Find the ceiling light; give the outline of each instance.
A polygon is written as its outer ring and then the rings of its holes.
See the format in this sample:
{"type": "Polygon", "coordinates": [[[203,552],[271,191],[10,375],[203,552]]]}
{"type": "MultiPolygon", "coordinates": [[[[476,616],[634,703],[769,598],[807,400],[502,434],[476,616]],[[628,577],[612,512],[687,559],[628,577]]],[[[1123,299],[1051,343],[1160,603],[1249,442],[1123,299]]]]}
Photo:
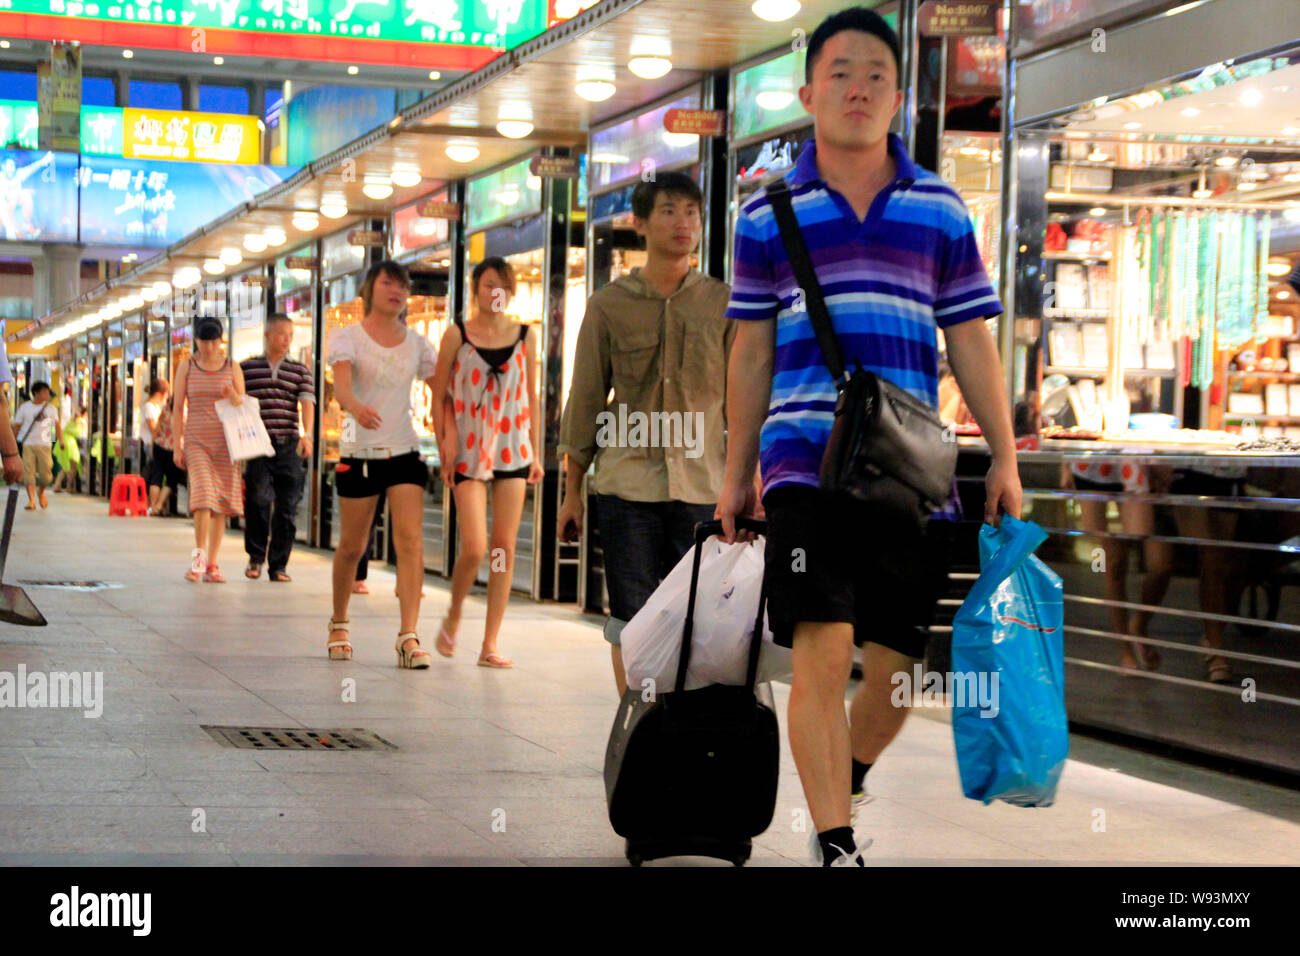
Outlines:
{"type": "Polygon", "coordinates": [[[779,22],[789,19],[798,13],[802,5],[796,0],[755,0],[751,7],[752,12],[761,19],[771,22],[779,22]]]}
{"type": "Polygon", "coordinates": [[[385,199],[392,195],[393,191],[392,185],[386,182],[371,182],[364,184],[362,190],[363,194],[372,199],[379,200],[385,199]]]}
{"type": "Polygon", "coordinates": [[[1238,158],[1234,156],[1225,155],[1216,158],[1214,165],[1225,168],[1234,166],[1237,164],[1238,158]]]}
{"type": "Polygon", "coordinates": [[[1200,110],[1193,107],[1189,107],[1180,111],[1182,116],[1187,117],[1194,117],[1200,115],[1200,110]]]}
{"type": "Polygon", "coordinates": [[[440,71],[430,71],[428,75],[428,79],[435,81],[440,79],[441,75],[440,71]]]}
{"type": "Polygon", "coordinates": [[[357,75],[359,71],[358,67],[354,65],[350,65],[347,69],[348,75],[357,75]]]}
{"type": "Polygon", "coordinates": [[[226,265],[219,259],[210,258],[203,261],[203,271],[211,275],[222,275],[226,270],[226,265]]]}
{"type": "Polygon", "coordinates": [[[423,178],[419,170],[413,167],[407,166],[394,166],[391,176],[391,181],[397,186],[404,188],[410,188],[419,185],[423,178]]]}
{"type": "Polygon", "coordinates": [[[1281,178],[1285,182],[1300,182],[1300,170],[1286,174],[1281,178]]]}
{"type": "Polygon", "coordinates": [[[1250,191],[1257,188],[1257,183],[1249,180],[1243,180],[1238,183],[1237,189],[1240,191],[1250,191]]]}
{"type": "Polygon", "coordinates": [[[1097,147],[1092,150],[1087,157],[1089,161],[1097,163],[1103,162],[1110,158],[1109,155],[1097,147]]]}
{"type": "Polygon", "coordinates": [[[220,257],[221,262],[228,266],[234,266],[239,264],[243,261],[243,256],[240,250],[236,247],[226,247],[221,250],[220,257]]]}
{"type": "Polygon", "coordinates": [[[1285,136],[1293,136],[1300,135],[1300,128],[1292,126],[1281,129],[1281,134],[1285,136]]]}
{"type": "Polygon", "coordinates": [[[475,144],[464,142],[452,142],[447,145],[444,151],[447,156],[455,162],[466,163],[471,162],[479,156],[479,149],[475,144]]]}
{"type": "Polygon", "coordinates": [[[763,90],[756,95],[755,100],[760,108],[767,111],[779,111],[785,109],[793,102],[795,97],[793,92],[786,90],[763,90]]]}
{"type": "Polygon", "coordinates": [[[132,59],[134,55],[133,51],[129,49],[123,49],[122,54],[123,58],[128,59],[132,59]]]}
{"type": "Polygon", "coordinates": [[[615,83],[605,80],[593,80],[582,80],[575,85],[575,92],[584,99],[590,102],[601,102],[613,96],[616,91],[615,83]]]}
{"type": "Polygon", "coordinates": [[[220,66],[224,64],[224,57],[220,56],[214,56],[213,61],[214,65],[220,66]]]}
{"type": "Polygon", "coordinates": [[[1131,121],[1124,124],[1123,128],[1127,130],[1133,130],[1140,129],[1144,125],[1140,122],[1135,121],[1131,121]]]}
{"type": "Polygon", "coordinates": [[[1275,294],[1275,297],[1282,300],[1290,298],[1291,294],[1288,290],[1283,289],[1279,291],[1275,294]]]}
{"type": "Polygon", "coordinates": [[[160,297],[169,294],[172,290],[172,284],[164,280],[155,283],[152,288],[157,292],[160,297]]]}
{"type": "Polygon", "coordinates": [[[1213,191],[1207,188],[1201,188],[1193,191],[1192,196],[1197,199],[1207,199],[1213,197],[1213,191]]]}
{"type": "Polygon", "coordinates": [[[674,148],[682,148],[696,145],[699,140],[699,135],[691,133],[672,133],[665,131],[661,134],[662,141],[667,145],[674,148]]]}
{"type": "Polygon", "coordinates": [[[188,266],[180,269],[175,273],[172,282],[173,286],[178,289],[188,288],[201,280],[201,274],[198,268],[192,266],[188,266]]]}
{"type": "Polygon", "coordinates": [[[137,294],[133,294],[124,298],[122,302],[125,311],[137,310],[143,307],[145,301],[141,295],[137,294]]]}
{"type": "Polygon", "coordinates": [[[665,57],[653,56],[638,56],[631,58],[628,62],[628,69],[637,76],[644,79],[658,79],[672,70],[672,62],[665,57]]]}
{"type": "Polygon", "coordinates": [[[1263,99],[1263,94],[1257,89],[1252,89],[1254,88],[1243,91],[1239,98],[1239,102],[1243,105],[1249,107],[1254,107],[1259,105],[1263,99]]]}
{"type": "Polygon", "coordinates": [[[498,122],[496,126],[497,131],[503,136],[514,139],[520,139],[528,136],[533,132],[534,126],[530,121],[518,119],[503,119],[498,122]]]}
{"type": "Polygon", "coordinates": [[[141,290],[140,295],[145,302],[151,303],[156,301],[159,297],[159,292],[155,287],[150,286],[141,290]]]}
{"type": "Polygon", "coordinates": [[[331,219],[339,219],[347,215],[349,211],[345,200],[341,197],[326,197],[320,203],[319,210],[320,214],[331,219]]]}
{"type": "Polygon", "coordinates": [[[1103,207],[1098,206],[1096,207],[1092,207],[1089,211],[1089,215],[1096,217],[1100,217],[1105,215],[1108,211],[1103,207]]]}
{"type": "Polygon", "coordinates": [[[309,212],[298,212],[293,215],[292,224],[295,229],[304,232],[314,231],[319,225],[319,218],[315,213],[309,212]]]}
{"type": "Polygon", "coordinates": [[[0,40],[0,49],[9,49],[11,45],[9,40],[0,40]]]}
{"type": "Polygon", "coordinates": [[[251,253],[261,253],[267,248],[268,244],[266,239],[263,235],[255,234],[249,234],[244,236],[243,241],[244,248],[251,253]]]}
{"type": "Polygon", "coordinates": [[[266,242],[268,246],[275,247],[282,245],[287,241],[287,237],[284,231],[276,226],[263,231],[262,237],[266,242]]]}
{"type": "Polygon", "coordinates": [[[1291,270],[1291,264],[1285,260],[1269,260],[1267,267],[1267,275],[1277,277],[1288,275],[1291,270]]]}

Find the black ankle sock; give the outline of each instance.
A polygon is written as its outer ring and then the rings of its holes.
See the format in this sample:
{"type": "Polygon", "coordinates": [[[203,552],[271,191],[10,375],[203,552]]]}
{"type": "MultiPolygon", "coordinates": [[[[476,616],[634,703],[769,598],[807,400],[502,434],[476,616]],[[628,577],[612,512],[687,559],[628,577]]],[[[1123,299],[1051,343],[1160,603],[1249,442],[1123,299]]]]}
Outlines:
{"type": "Polygon", "coordinates": [[[856,845],[851,827],[846,826],[832,829],[818,833],[818,839],[821,847],[823,859],[823,866],[829,866],[841,855],[852,855],[856,849],[856,845]]]}
{"type": "Polygon", "coordinates": [[[851,794],[859,793],[863,791],[866,774],[870,769],[872,764],[862,763],[853,758],[852,763],[852,773],[851,794]]]}

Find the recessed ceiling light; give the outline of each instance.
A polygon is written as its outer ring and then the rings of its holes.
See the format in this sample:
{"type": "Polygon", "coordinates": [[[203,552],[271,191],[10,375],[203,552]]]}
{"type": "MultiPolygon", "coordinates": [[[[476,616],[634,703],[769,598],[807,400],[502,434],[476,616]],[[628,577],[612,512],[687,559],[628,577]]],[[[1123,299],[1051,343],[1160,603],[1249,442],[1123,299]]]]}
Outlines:
{"type": "Polygon", "coordinates": [[[751,6],[752,11],[758,18],[773,22],[779,22],[789,19],[798,13],[802,5],[796,0],[756,0],[751,6]]]}
{"type": "Polygon", "coordinates": [[[520,139],[526,137],[532,133],[534,128],[533,124],[527,120],[515,119],[503,119],[498,122],[496,126],[497,131],[503,136],[514,139],[520,139]]]}
{"type": "Polygon", "coordinates": [[[1281,178],[1285,182],[1300,182],[1300,170],[1286,174],[1281,178]]]}
{"type": "Polygon", "coordinates": [[[419,170],[410,166],[394,166],[391,176],[391,181],[396,185],[403,188],[410,188],[419,185],[423,178],[419,170]]]}
{"type": "Polygon", "coordinates": [[[444,151],[447,156],[454,161],[462,163],[471,162],[479,156],[479,149],[475,144],[463,142],[452,142],[447,145],[444,151]]]}
{"type": "Polygon", "coordinates": [[[227,247],[222,249],[219,258],[225,265],[230,266],[238,265],[243,259],[242,252],[236,247],[227,247]]]}
{"type": "Polygon", "coordinates": [[[1098,163],[1103,162],[1110,158],[1109,155],[1099,148],[1094,148],[1087,157],[1089,161],[1098,163]]]}
{"type": "Polygon", "coordinates": [[[276,226],[263,231],[262,237],[266,242],[268,246],[275,247],[282,245],[287,241],[287,237],[284,231],[276,226]]]}
{"type": "Polygon", "coordinates": [[[219,259],[208,258],[203,262],[203,271],[211,275],[219,275],[224,273],[226,269],[225,264],[219,259]]]}
{"type": "Polygon", "coordinates": [[[370,198],[377,200],[382,200],[387,198],[393,194],[393,187],[386,177],[365,182],[362,189],[363,194],[370,198]]]}
{"type": "Polygon", "coordinates": [[[1300,135],[1300,128],[1292,126],[1281,129],[1281,134],[1285,136],[1293,136],[1300,135]]]}
{"type": "Polygon", "coordinates": [[[1291,293],[1287,290],[1284,289],[1279,291],[1275,294],[1277,299],[1290,299],[1291,293]]]}
{"type": "Polygon", "coordinates": [[[350,75],[357,75],[359,71],[358,67],[354,65],[350,65],[347,69],[347,73],[350,75]]]}
{"type": "Polygon", "coordinates": [[[268,245],[266,238],[262,235],[258,234],[249,234],[244,236],[243,241],[244,248],[252,253],[259,253],[264,251],[268,245]]]}
{"type": "Polygon", "coordinates": [[[214,65],[218,65],[219,66],[224,64],[224,57],[220,56],[214,56],[213,61],[214,65]]]}
{"type": "Polygon", "coordinates": [[[1213,196],[1213,191],[1207,188],[1201,188],[1193,191],[1192,196],[1197,199],[1207,199],[1213,196]]]}
{"type": "Polygon", "coordinates": [[[1250,191],[1257,188],[1257,183],[1251,180],[1244,180],[1239,182],[1237,187],[1239,191],[1250,191]]]}
{"type": "Polygon", "coordinates": [[[169,294],[172,290],[172,284],[164,280],[160,280],[154,284],[152,288],[161,296],[169,294]]]}
{"type": "Polygon", "coordinates": [[[1225,168],[1235,166],[1239,159],[1235,156],[1225,155],[1216,158],[1214,165],[1225,168]]]}
{"type": "Polygon", "coordinates": [[[309,212],[297,212],[293,217],[292,221],[293,227],[300,231],[307,232],[313,231],[319,227],[319,218],[315,213],[309,212]]]}
{"type": "Polygon", "coordinates": [[[430,71],[428,75],[428,79],[435,81],[440,79],[441,75],[440,71],[430,71]]]}
{"type": "Polygon", "coordinates": [[[1140,122],[1135,121],[1131,121],[1124,124],[1123,128],[1127,130],[1133,130],[1140,129],[1144,125],[1140,122]]]}
{"type": "Polygon", "coordinates": [[[156,288],[150,286],[141,290],[140,295],[145,302],[151,303],[155,301],[159,298],[159,294],[156,288]]]}
{"type": "Polygon", "coordinates": [[[1088,214],[1094,217],[1100,217],[1105,215],[1108,211],[1103,207],[1098,206],[1090,209],[1088,214]]]}
{"type": "Polygon", "coordinates": [[[1263,99],[1263,94],[1257,89],[1252,88],[1243,91],[1239,98],[1242,105],[1249,107],[1254,107],[1259,105],[1263,99]]]}
{"type": "Polygon", "coordinates": [[[616,91],[616,85],[610,81],[593,79],[578,82],[575,87],[575,92],[584,99],[590,102],[601,102],[613,96],[616,91]]]}
{"type": "Polygon", "coordinates": [[[795,97],[793,92],[786,90],[765,90],[759,92],[755,98],[757,105],[765,111],[779,111],[785,109],[793,102],[795,97]]]}
{"type": "Polygon", "coordinates": [[[122,54],[123,58],[128,59],[132,59],[134,55],[133,51],[129,49],[123,49],[122,54]]]}
{"type": "Polygon", "coordinates": [[[628,70],[642,79],[658,79],[672,70],[672,62],[665,57],[653,56],[639,56],[631,58],[628,62],[628,70]]]}
{"type": "Polygon", "coordinates": [[[0,40],[0,49],[9,49],[11,45],[9,40],[0,40]]]}
{"type": "Polygon", "coordinates": [[[1181,110],[1180,112],[1183,117],[1194,117],[1200,115],[1200,110],[1193,107],[1189,107],[1181,110]]]}
{"type": "Polygon", "coordinates": [[[322,199],[319,208],[320,214],[328,218],[335,219],[342,218],[348,214],[348,207],[345,200],[340,196],[329,196],[322,199]]]}

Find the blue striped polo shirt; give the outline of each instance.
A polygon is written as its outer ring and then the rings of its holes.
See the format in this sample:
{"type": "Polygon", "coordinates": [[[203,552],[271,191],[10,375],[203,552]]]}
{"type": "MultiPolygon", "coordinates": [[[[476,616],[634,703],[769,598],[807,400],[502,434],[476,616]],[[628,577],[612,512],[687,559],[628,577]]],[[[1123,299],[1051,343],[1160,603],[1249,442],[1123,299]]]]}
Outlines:
{"type": "MultiPolygon", "coordinates": [[[[980,257],[969,213],[958,194],[935,174],[917,167],[906,154],[900,137],[889,134],[889,150],[897,165],[896,177],[875,197],[864,221],[859,221],[847,200],[823,181],[817,168],[815,140],[805,144],[793,169],[787,175],[794,211],[819,280],[847,368],[864,367],[938,408],[938,329],[1003,312],[980,257]]],[[[732,291],[726,317],[739,320],[776,320],[774,367],[769,410],[760,435],[760,463],[765,492],[785,484],[818,486],[821,458],[833,424],[836,390],[805,308],[794,309],[797,285],[764,189],[745,202],[737,220],[732,291]]],[[[935,517],[956,517],[955,501],[935,517]]]]}

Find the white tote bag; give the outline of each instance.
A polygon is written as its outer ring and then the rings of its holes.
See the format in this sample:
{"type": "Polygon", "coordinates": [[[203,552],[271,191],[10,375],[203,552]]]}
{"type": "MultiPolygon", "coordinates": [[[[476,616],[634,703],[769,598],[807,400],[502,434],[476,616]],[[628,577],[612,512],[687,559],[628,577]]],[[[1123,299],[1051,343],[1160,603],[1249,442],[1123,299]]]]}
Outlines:
{"type": "MultiPolygon", "coordinates": [[[[756,617],[764,569],[763,538],[751,543],[727,544],[716,536],[704,541],[697,590],[692,646],[685,687],[687,691],[713,684],[744,685],[746,676],[750,638],[756,617]]],[[[675,686],[695,548],[688,551],[621,633],[621,646],[629,687],[640,688],[650,679],[657,691],[670,692],[675,686]]],[[[765,615],[757,678],[758,683],[788,676],[792,671],[790,650],[776,645],[765,615]]]]}
{"type": "Polygon", "coordinates": [[[260,414],[258,398],[251,395],[244,395],[241,405],[236,406],[226,399],[218,400],[215,404],[217,415],[222,423],[230,456],[234,462],[260,457],[274,457],[274,449],[260,414]]]}

